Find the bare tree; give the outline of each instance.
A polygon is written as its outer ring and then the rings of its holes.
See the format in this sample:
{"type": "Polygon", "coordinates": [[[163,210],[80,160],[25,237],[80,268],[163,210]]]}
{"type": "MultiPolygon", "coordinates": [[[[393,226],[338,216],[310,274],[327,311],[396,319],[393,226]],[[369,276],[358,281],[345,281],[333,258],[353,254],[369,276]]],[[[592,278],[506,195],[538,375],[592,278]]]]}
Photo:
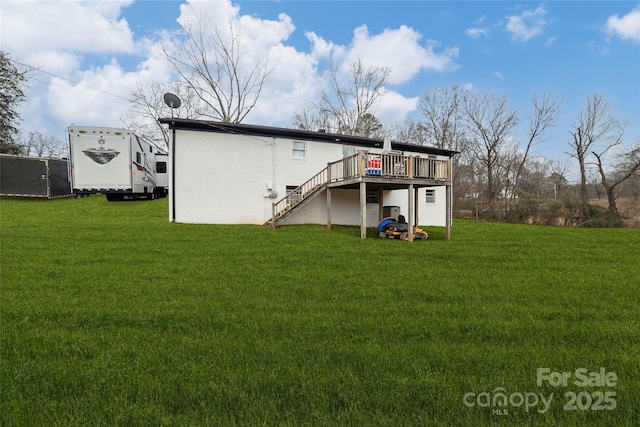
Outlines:
{"type": "Polygon", "coordinates": [[[500,186],[501,182],[500,172],[502,156],[509,147],[511,133],[518,123],[517,113],[507,105],[507,95],[498,96],[491,94],[475,92],[469,92],[463,107],[467,120],[467,128],[472,142],[470,147],[485,168],[487,186],[486,193],[489,204],[489,215],[493,217],[495,213],[495,200],[501,190],[500,186]]]}
{"type": "MultiPolygon", "coordinates": [[[[453,86],[449,88],[439,88],[425,92],[418,102],[418,108],[422,114],[422,120],[415,124],[414,129],[410,129],[414,136],[424,144],[455,151],[462,152],[467,150],[468,140],[465,126],[464,105],[466,101],[467,91],[459,86],[453,86]]],[[[460,163],[462,156],[454,156],[452,159],[453,167],[452,183],[456,189],[459,183],[460,163]]]]}
{"type": "Polygon", "coordinates": [[[568,161],[556,160],[550,161],[549,168],[550,174],[549,179],[553,187],[553,191],[554,199],[556,199],[559,194],[563,193],[568,185],[568,181],[566,177],[570,169],[568,161]]]}
{"type": "Polygon", "coordinates": [[[22,153],[28,156],[43,157],[65,157],[67,154],[67,146],[63,141],[49,135],[45,135],[39,132],[29,132],[27,135],[20,138],[20,145],[22,149],[22,153]]]}
{"type": "Polygon", "coordinates": [[[240,123],[255,106],[268,76],[272,70],[268,64],[268,52],[257,61],[249,59],[248,50],[243,47],[241,29],[239,24],[230,19],[226,28],[216,25],[216,20],[207,14],[203,13],[183,24],[183,35],[170,44],[162,44],[162,53],[180,77],[202,101],[204,108],[197,110],[198,115],[226,122],[240,123]]]}
{"type": "Polygon", "coordinates": [[[587,165],[589,154],[596,150],[596,144],[603,143],[609,145],[616,145],[622,136],[624,125],[617,119],[610,115],[610,106],[600,95],[594,94],[587,98],[585,109],[581,111],[575,120],[570,131],[571,137],[568,143],[571,150],[567,153],[578,161],[580,173],[580,196],[583,217],[588,219],[589,213],[588,205],[587,170],[587,165]]]}
{"type": "Polygon", "coordinates": [[[424,132],[428,144],[439,148],[457,151],[462,151],[467,140],[464,124],[464,119],[463,108],[467,93],[465,90],[457,86],[454,86],[449,89],[441,88],[426,92],[419,101],[418,108],[422,113],[424,120],[417,124],[424,132]]]}
{"type": "Polygon", "coordinates": [[[337,68],[332,65],[329,72],[328,89],[320,92],[320,101],[296,113],[294,117],[294,126],[305,128],[323,128],[328,131],[351,135],[373,136],[373,131],[380,132],[378,119],[370,112],[373,106],[379,98],[385,94],[384,86],[388,79],[390,72],[389,68],[379,67],[365,67],[360,59],[350,64],[350,73],[348,79],[344,80],[340,76],[337,68]]]}
{"type": "Polygon", "coordinates": [[[199,99],[190,86],[176,82],[166,85],[154,81],[149,86],[138,85],[132,95],[132,104],[126,116],[121,118],[124,127],[153,142],[161,148],[167,149],[169,142],[169,131],[167,127],[161,125],[157,119],[161,117],[168,117],[174,114],[182,118],[196,118],[197,114],[199,99]],[[174,112],[163,102],[163,95],[167,92],[171,92],[177,95],[182,101],[181,106],[174,112]]]}
{"type": "Polygon", "coordinates": [[[393,123],[388,129],[393,138],[403,141],[405,141],[420,145],[431,145],[432,143],[423,126],[418,122],[409,118],[403,123],[393,123]]]}
{"type": "Polygon", "coordinates": [[[325,114],[321,114],[311,107],[306,107],[298,110],[294,113],[292,126],[299,129],[310,130],[315,131],[320,130],[332,132],[336,130],[330,117],[325,114]]]}
{"type": "Polygon", "coordinates": [[[513,201],[517,194],[516,190],[518,186],[525,164],[528,162],[532,147],[536,144],[544,140],[547,129],[554,126],[559,108],[560,102],[557,97],[552,97],[551,92],[545,92],[540,96],[534,93],[531,99],[533,110],[532,114],[529,118],[529,127],[526,144],[517,162],[510,190],[511,195],[510,200],[513,201]]]}
{"type": "Polygon", "coordinates": [[[637,145],[617,156],[618,162],[616,170],[612,176],[608,176],[604,169],[603,162],[603,156],[613,145],[610,146],[600,153],[592,152],[597,161],[597,165],[601,178],[601,182],[605,190],[608,202],[609,209],[612,215],[613,219],[615,225],[622,225],[622,220],[616,204],[617,195],[616,190],[620,185],[633,176],[640,170],[640,142],[637,145]]]}

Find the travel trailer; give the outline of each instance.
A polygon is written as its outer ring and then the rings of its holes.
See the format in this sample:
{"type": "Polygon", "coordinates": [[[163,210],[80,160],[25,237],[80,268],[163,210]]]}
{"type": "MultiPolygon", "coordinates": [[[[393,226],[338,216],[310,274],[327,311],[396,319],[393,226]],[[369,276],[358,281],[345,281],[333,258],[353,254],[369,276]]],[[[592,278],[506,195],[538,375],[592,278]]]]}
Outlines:
{"type": "Polygon", "coordinates": [[[68,126],[67,131],[70,149],[70,173],[73,192],[78,197],[85,197],[91,194],[104,194],[109,201],[140,198],[153,199],[166,196],[166,187],[158,183],[167,180],[164,176],[158,177],[156,161],[160,161],[165,166],[160,174],[166,174],[166,158],[157,147],[127,129],[85,126],[68,126]]]}

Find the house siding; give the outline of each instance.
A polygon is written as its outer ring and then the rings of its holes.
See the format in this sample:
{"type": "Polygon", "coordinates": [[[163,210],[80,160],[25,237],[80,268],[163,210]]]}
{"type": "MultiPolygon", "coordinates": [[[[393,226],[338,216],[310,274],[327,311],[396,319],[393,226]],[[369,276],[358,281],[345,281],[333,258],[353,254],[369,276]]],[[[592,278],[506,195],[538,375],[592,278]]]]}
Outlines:
{"type": "MultiPolygon", "coordinates": [[[[323,141],[312,141],[301,138],[288,138],[176,129],[176,145],[172,151],[174,156],[170,164],[170,220],[183,223],[234,224],[264,224],[272,216],[272,203],[285,196],[287,186],[298,186],[326,167],[328,163],[343,158],[343,144],[323,141]],[[293,156],[293,141],[305,142],[306,155],[303,159],[293,156]],[[269,185],[278,195],[274,198],[270,197],[269,185]],[[171,163],[175,161],[175,174],[171,163]]],[[[331,223],[343,225],[360,225],[359,190],[334,188],[332,192],[331,223]]],[[[425,188],[418,189],[419,225],[445,226],[445,187],[436,187],[436,204],[425,203],[425,188]]],[[[284,220],[282,224],[327,224],[326,190],[284,220]]],[[[383,205],[401,206],[401,213],[408,219],[408,197],[407,190],[384,191],[383,205]]],[[[367,227],[374,227],[378,224],[379,207],[377,203],[367,203],[367,227]]],[[[369,152],[381,152],[380,148],[368,148],[369,152]]],[[[437,156],[444,159],[449,157],[437,156]]]]}

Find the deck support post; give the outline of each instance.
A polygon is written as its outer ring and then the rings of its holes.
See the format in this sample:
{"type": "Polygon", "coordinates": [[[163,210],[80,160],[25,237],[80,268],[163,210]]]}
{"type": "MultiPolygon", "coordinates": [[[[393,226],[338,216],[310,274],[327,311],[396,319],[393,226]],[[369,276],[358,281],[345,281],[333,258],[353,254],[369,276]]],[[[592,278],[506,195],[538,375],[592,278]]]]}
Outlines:
{"type": "Polygon", "coordinates": [[[366,215],[367,211],[366,206],[366,182],[362,181],[360,183],[360,225],[361,239],[366,239],[367,231],[366,224],[367,226],[366,219],[366,215]]]}
{"type": "Polygon", "coordinates": [[[327,230],[332,230],[331,209],[331,188],[327,186],[326,190],[326,194],[327,212],[327,230]]]}
{"type": "Polygon", "coordinates": [[[414,208],[415,204],[414,195],[414,185],[409,183],[408,192],[408,216],[409,214],[408,223],[408,240],[409,242],[413,241],[414,229],[414,208]]]}
{"type": "Polygon", "coordinates": [[[451,234],[451,225],[452,221],[451,216],[452,213],[451,208],[452,196],[451,185],[446,185],[446,217],[445,222],[446,220],[445,240],[450,240],[451,234]]]}
{"type": "Polygon", "coordinates": [[[415,188],[414,193],[415,208],[414,223],[416,228],[419,224],[419,195],[418,197],[419,192],[419,188],[415,188]]]}
{"type": "Polygon", "coordinates": [[[383,218],[384,195],[384,193],[383,188],[379,188],[378,191],[378,207],[379,205],[378,214],[379,212],[378,218],[379,223],[383,218]]]}

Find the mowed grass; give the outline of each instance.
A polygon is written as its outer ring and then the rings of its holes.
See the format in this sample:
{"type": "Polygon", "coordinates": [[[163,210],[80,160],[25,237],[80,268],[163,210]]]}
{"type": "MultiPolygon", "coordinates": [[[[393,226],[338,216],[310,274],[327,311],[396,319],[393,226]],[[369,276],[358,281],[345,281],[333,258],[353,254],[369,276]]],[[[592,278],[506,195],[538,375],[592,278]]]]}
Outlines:
{"type": "Polygon", "coordinates": [[[451,241],[444,241],[444,229],[429,227],[430,239],[411,243],[378,239],[373,229],[364,242],[354,227],[288,226],[274,230],[259,226],[192,225],[168,223],[167,200],[109,203],[101,196],[84,199],[33,200],[4,198],[0,200],[1,260],[1,409],[2,425],[32,426],[117,425],[317,425],[321,426],[416,425],[640,425],[640,229],[576,229],[455,221],[451,241]],[[507,394],[555,394],[547,412],[541,413],[542,403],[527,409],[515,396],[507,406],[466,406],[465,394],[497,393],[500,387],[507,394]],[[616,386],[576,387],[575,369],[601,370],[617,374],[616,386]],[[536,385],[536,368],[573,373],[566,386],[536,385]],[[615,409],[592,410],[586,399],[596,392],[615,392],[615,409]],[[580,410],[564,410],[568,392],[583,393],[580,410]]]}

